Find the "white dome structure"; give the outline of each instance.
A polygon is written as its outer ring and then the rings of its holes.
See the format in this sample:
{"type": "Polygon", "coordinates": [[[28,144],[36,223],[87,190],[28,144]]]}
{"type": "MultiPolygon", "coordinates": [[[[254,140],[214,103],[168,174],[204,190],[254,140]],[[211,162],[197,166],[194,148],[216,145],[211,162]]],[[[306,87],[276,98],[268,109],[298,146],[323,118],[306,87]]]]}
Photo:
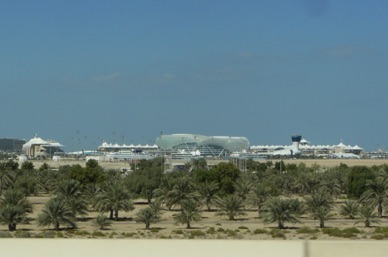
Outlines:
{"type": "Polygon", "coordinates": [[[50,140],[44,140],[41,138],[35,136],[35,137],[30,140],[22,146],[22,152],[27,156],[30,158],[45,157],[52,157],[52,155],[56,152],[64,152],[59,148],[63,147],[63,145],[57,142],[50,140]]]}

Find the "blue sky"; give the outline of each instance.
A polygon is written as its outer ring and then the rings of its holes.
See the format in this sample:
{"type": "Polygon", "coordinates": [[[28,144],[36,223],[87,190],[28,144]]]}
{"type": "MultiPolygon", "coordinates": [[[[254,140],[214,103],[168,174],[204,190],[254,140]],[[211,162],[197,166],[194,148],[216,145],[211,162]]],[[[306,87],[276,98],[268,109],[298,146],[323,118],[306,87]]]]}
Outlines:
{"type": "Polygon", "coordinates": [[[36,133],[44,139],[54,139],[66,145],[66,150],[97,147],[102,141],[140,144],[153,143],[158,134],[189,133],[212,135],[246,136],[252,144],[291,144],[290,135],[297,133],[315,144],[338,144],[342,138],[344,144],[359,145],[369,150],[380,148],[388,149],[388,85],[387,81],[388,59],[388,36],[387,1],[282,0],[240,1],[222,0],[204,1],[200,0],[78,1],[37,0],[33,1],[1,1],[0,6],[0,74],[2,117],[0,137],[29,139],[36,133]]]}

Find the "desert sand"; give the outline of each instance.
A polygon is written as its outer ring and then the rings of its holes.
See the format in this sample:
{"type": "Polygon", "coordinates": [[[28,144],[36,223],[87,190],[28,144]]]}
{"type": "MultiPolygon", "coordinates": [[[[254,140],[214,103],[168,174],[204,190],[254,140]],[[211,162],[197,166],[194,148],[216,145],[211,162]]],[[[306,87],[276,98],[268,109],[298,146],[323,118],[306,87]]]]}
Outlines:
{"type": "MultiPolygon", "coordinates": [[[[162,213],[162,218],[160,222],[151,225],[151,230],[146,230],[144,224],[135,222],[135,215],[137,211],[147,206],[146,202],[139,200],[135,200],[135,210],[128,212],[119,212],[119,221],[113,221],[111,226],[104,230],[100,230],[94,225],[94,221],[99,213],[91,210],[86,217],[80,218],[77,222],[78,227],[76,230],[63,228],[59,231],[54,231],[52,227],[38,227],[36,221],[37,217],[41,211],[45,202],[51,197],[48,195],[29,196],[29,200],[33,205],[34,212],[30,215],[30,222],[27,224],[19,224],[18,227],[19,232],[11,232],[17,237],[45,237],[68,238],[105,238],[158,239],[223,239],[264,240],[300,240],[304,239],[327,240],[333,239],[338,240],[345,240],[349,237],[334,237],[324,233],[319,227],[319,222],[310,218],[307,214],[302,217],[300,223],[295,224],[285,223],[288,228],[283,230],[278,230],[275,224],[265,224],[258,217],[257,210],[246,209],[246,216],[237,217],[237,220],[231,221],[225,217],[217,216],[215,211],[210,212],[206,211],[202,211],[202,220],[198,222],[192,222],[192,229],[186,229],[185,224],[176,224],[174,220],[173,216],[178,210],[172,211],[164,210],[162,213]]],[[[355,227],[360,231],[351,236],[351,239],[372,239],[375,234],[375,227],[365,228],[363,223],[355,224],[355,220],[345,219],[337,214],[339,213],[334,209],[334,216],[325,223],[325,227],[342,229],[355,227]]],[[[382,218],[378,226],[381,227],[388,227],[388,219],[382,218]]],[[[8,231],[7,226],[3,225],[0,228],[0,232],[4,232],[8,231]]],[[[341,204],[342,200],[337,200],[336,205],[336,209],[341,204]]]]}

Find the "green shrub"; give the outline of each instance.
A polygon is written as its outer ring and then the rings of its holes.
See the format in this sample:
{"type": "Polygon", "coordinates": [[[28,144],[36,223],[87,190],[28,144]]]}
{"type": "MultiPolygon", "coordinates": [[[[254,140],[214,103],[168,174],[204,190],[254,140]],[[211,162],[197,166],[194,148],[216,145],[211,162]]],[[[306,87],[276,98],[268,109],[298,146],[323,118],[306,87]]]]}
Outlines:
{"type": "Polygon", "coordinates": [[[90,232],[81,230],[79,231],[75,231],[74,234],[78,236],[89,236],[90,234],[90,232]]]}
{"type": "Polygon", "coordinates": [[[0,231],[0,238],[12,238],[13,237],[11,233],[7,231],[0,231]]]}
{"type": "Polygon", "coordinates": [[[95,231],[92,233],[92,237],[105,237],[106,235],[106,234],[100,231],[95,231]]]}
{"type": "Polygon", "coordinates": [[[255,234],[264,234],[268,233],[268,231],[264,229],[256,229],[252,232],[255,234]]]}
{"type": "Polygon", "coordinates": [[[387,238],[388,236],[388,227],[377,227],[374,229],[374,233],[385,235],[383,236],[387,238]]]}
{"type": "Polygon", "coordinates": [[[152,228],[151,227],[150,232],[154,233],[158,233],[160,229],[156,228],[152,228]]]}
{"type": "Polygon", "coordinates": [[[239,226],[238,229],[248,229],[248,227],[244,226],[239,226]]]}
{"type": "Polygon", "coordinates": [[[321,229],[322,233],[326,234],[330,236],[340,236],[341,234],[341,230],[337,228],[323,228],[321,229]]]}
{"type": "Polygon", "coordinates": [[[180,234],[181,235],[185,233],[181,230],[173,230],[172,232],[176,234],[180,234]]]}
{"type": "Polygon", "coordinates": [[[211,227],[207,229],[206,233],[209,234],[215,234],[216,232],[215,228],[213,227],[211,227]]]}
{"type": "Polygon", "coordinates": [[[134,232],[130,232],[126,233],[124,232],[121,234],[125,237],[135,237],[133,236],[138,235],[134,232]]]}
{"type": "Polygon", "coordinates": [[[317,238],[317,236],[315,235],[312,236],[308,239],[312,240],[316,240],[317,238]]]}
{"type": "Polygon", "coordinates": [[[195,237],[199,237],[207,235],[202,231],[200,230],[192,230],[190,233],[191,236],[195,237]]]}
{"type": "Polygon", "coordinates": [[[384,239],[385,237],[385,235],[383,234],[373,234],[371,237],[371,239],[380,240],[384,239]]]}
{"type": "Polygon", "coordinates": [[[217,234],[216,239],[226,239],[224,235],[217,234]]]}
{"type": "Polygon", "coordinates": [[[56,233],[56,237],[60,238],[64,238],[65,237],[63,233],[61,231],[57,231],[56,233]]]}
{"type": "Polygon", "coordinates": [[[94,222],[94,226],[95,226],[101,230],[107,229],[106,228],[111,226],[112,222],[113,221],[111,221],[106,217],[102,214],[100,214],[100,216],[99,214],[94,222]]]}
{"type": "Polygon", "coordinates": [[[15,237],[18,238],[31,238],[31,233],[29,231],[17,230],[15,233],[15,237]]]}
{"type": "Polygon", "coordinates": [[[116,237],[117,233],[115,232],[113,232],[109,234],[108,238],[114,238],[115,235],[116,237]]]}
{"type": "Polygon", "coordinates": [[[358,229],[359,228],[353,227],[349,228],[346,228],[342,230],[344,233],[358,233],[362,232],[358,229]]]}
{"type": "Polygon", "coordinates": [[[230,237],[236,237],[238,234],[238,232],[228,229],[226,231],[227,236],[230,237]]]}
{"type": "Polygon", "coordinates": [[[276,230],[274,229],[270,231],[272,238],[281,238],[285,239],[286,237],[284,232],[280,230],[276,229],[276,230]]]}
{"type": "Polygon", "coordinates": [[[222,228],[218,228],[217,232],[225,232],[225,229],[222,228]]]}
{"type": "Polygon", "coordinates": [[[41,232],[39,235],[38,233],[39,237],[44,238],[54,238],[56,237],[56,233],[53,231],[45,231],[41,232]]]}

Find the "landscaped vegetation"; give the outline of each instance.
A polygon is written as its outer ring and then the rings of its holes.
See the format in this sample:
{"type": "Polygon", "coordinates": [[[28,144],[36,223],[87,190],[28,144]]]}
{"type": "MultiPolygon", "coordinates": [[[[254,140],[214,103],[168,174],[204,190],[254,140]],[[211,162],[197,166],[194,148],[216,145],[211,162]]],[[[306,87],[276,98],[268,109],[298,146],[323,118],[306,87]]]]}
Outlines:
{"type": "Polygon", "coordinates": [[[247,159],[245,172],[241,171],[232,163],[221,163],[208,169],[205,159],[193,160],[185,165],[185,170],[163,174],[163,159],[154,159],[137,163],[132,172],[126,174],[113,170],[104,170],[95,160],[89,160],[84,167],[77,165],[66,165],[54,170],[46,164],[35,168],[32,162],[25,162],[20,166],[11,160],[0,162],[0,220],[3,225],[0,229],[0,237],[71,238],[75,237],[96,238],[185,238],[246,239],[315,239],[336,237],[341,238],[388,239],[388,219],[384,216],[388,206],[388,165],[348,167],[344,164],[328,169],[315,165],[308,167],[304,164],[286,164],[281,161],[271,161],[257,162],[247,159]]]}

